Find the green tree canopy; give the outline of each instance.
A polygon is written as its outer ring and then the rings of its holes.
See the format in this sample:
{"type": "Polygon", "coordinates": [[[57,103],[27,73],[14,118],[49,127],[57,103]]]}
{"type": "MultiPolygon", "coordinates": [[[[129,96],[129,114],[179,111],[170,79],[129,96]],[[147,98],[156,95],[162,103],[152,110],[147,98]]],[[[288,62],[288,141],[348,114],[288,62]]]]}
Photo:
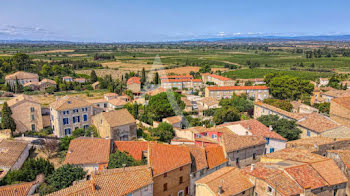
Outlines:
{"type": "Polygon", "coordinates": [[[12,115],[12,113],[11,109],[8,105],[6,101],[3,105],[2,112],[1,112],[2,114],[1,125],[3,129],[10,129],[11,131],[11,135],[12,137],[16,129],[16,124],[14,120],[11,115],[12,115]]]}
{"type": "Polygon", "coordinates": [[[159,141],[166,142],[168,142],[169,143],[174,136],[175,135],[173,127],[169,123],[161,122],[158,127],[151,130],[151,135],[159,138],[159,141]]]}
{"type": "Polygon", "coordinates": [[[115,151],[117,152],[110,154],[108,166],[108,169],[117,168],[122,168],[125,163],[125,167],[136,166],[140,165],[144,165],[145,163],[146,162],[142,160],[140,161],[135,160],[132,156],[127,153],[129,152],[122,152],[118,150],[115,151]]]}
{"type": "Polygon", "coordinates": [[[214,123],[218,125],[219,124],[221,124],[225,122],[230,122],[239,121],[240,119],[240,115],[237,109],[231,106],[231,107],[226,106],[218,109],[214,112],[213,119],[214,123]]]}
{"type": "Polygon", "coordinates": [[[31,61],[29,56],[26,54],[20,53],[18,53],[14,55],[11,59],[11,63],[16,69],[17,70],[28,70],[26,69],[30,68],[31,61]]]}
{"type": "Polygon", "coordinates": [[[264,115],[260,117],[257,120],[264,124],[266,126],[268,126],[272,125],[273,129],[273,131],[275,131],[280,135],[285,138],[289,141],[299,139],[299,137],[302,131],[299,129],[297,127],[296,121],[279,118],[277,115],[264,115]]]}
{"type": "Polygon", "coordinates": [[[207,64],[206,64],[202,66],[201,67],[199,71],[201,73],[210,73],[211,71],[211,66],[207,64]]]}
{"type": "Polygon", "coordinates": [[[219,105],[224,107],[228,106],[232,106],[238,110],[240,112],[246,112],[253,109],[254,108],[254,104],[253,101],[249,100],[246,95],[236,96],[238,95],[233,94],[231,98],[229,99],[221,99],[219,103],[219,105]]]}
{"type": "Polygon", "coordinates": [[[291,112],[293,108],[293,106],[289,101],[276,99],[269,98],[271,99],[264,99],[264,101],[263,102],[267,104],[271,105],[286,111],[291,112]]]}
{"type": "Polygon", "coordinates": [[[92,83],[96,82],[98,79],[97,75],[96,74],[95,70],[92,70],[90,74],[90,79],[92,83]]]}
{"type": "Polygon", "coordinates": [[[48,176],[47,180],[48,184],[58,190],[71,186],[74,181],[81,180],[85,177],[86,173],[81,167],[75,166],[68,164],[66,165],[64,165],[53,172],[52,174],[48,176]]]}

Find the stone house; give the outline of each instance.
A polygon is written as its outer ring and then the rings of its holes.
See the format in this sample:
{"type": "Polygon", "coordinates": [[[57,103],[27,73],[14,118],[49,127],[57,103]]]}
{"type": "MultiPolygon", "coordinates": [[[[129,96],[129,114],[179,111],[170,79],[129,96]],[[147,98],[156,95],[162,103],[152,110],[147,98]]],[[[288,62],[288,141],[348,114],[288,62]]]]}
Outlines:
{"type": "Polygon", "coordinates": [[[92,117],[92,124],[96,127],[99,134],[102,138],[109,138],[115,140],[127,141],[130,140],[136,140],[137,138],[136,129],[137,129],[136,125],[136,121],[132,115],[125,109],[120,109],[122,110],[116,110],[108,112],[103,112],[92,117]]]}
{"type": "Polygon", "coordinates": [[[69,76],[65,76],[61,79],[65,82],[73,82],[73,78],[69,76]]]}
{"type": "Polygon", "coordinates": [[[163,117],[162,122],[170,123],[169,124],[173,126],[173,128],[180,128],[180,129],[182,128],[182,124],[183,120],[182,116],[174,116],[170,117],[164,118],[163,117]]]}
{"type": "Polygon", "coordinates": [[[108,100],[108,109],[109,111],[117,109],[119,109],[123,108],[123,106],[127,104],[127,103],[128,102],[123,99],[119,97],[116,99],[114,99],[108,100]]]}
{"type": "Polygon", "coordinates": [[[55,136],[59,137],[63,137],[67,135],[71,135],[72,131],[78,128],[83,128],[85,129],[89,127],[91,123],[91,116],[94,115],[93,105],[87,101],[71,96],[66,96],[56,100],[56,101],[50,104],[51,125],[55,136]]]}
{"type": "Polygon", "coordinates": [[[232,167],[225,167],[216,171],[201,179],[196,182],[196,196],[203,196],[201,195],[210,196],[224,195],[237,196],[252,196],[254,192],[254,184],[249,180],[248,176],[242,173],[238,168],[232,167]]]}
{"type": "Polygon", "coordinates": [[[130,167],[111,169],[93,172],[91,176],[90,180],[85,180],[74,183],[73,185],[64,189],[48,194],[49,196],[66,195],[106,195],[145,196],[153,196],[153,184],[152,173],[151,169],[146,166],[136,166],[134,167],[130,167]]]}
{"type": "Polygon", "coordinates": [[[214,82],[216,85],[221,86],[233,86],[235,85],[235,81],[229,78],[213,74],[205,73],[203,74],[202,75],[202,79],[204,83],[210,82],[214,82]]]}
{"type": "Polygon", "coordinates": [[[19,71],[12,74],[6,75],[5,78],[5,83],[11,85],[9,86],[14,87],[16,84],[16,79],[17,79],[19,84],[24,85],[27,83],[34,82],[39,82],[39,78],[38,74],[21,71],[19,71]]]}
{"type": "Polygon", "coordinates": [[[10,107],[12,112],[12,116],[16,124],[16,132],[20,133],[31,130],[34,131],[38,131],[42,129],[43,129],[43,120],[41,108],[41,104],[33,99],[33,98],[27,95],[22,94],[18,96],[11,99],[11,100],[7,101],[8,106],[10,107]]]}
{"type": "Polygon", "coordinates": [[[233,94],[239,95],[243,94],[247,94],[247,96],[258,100],[263,100],[267,98],[269,98],[269,88],[265,86],[211,86],[205,88],[205,97],[211,97],[219,99],[226,98],[231,98],[233,94]]]}
{"type": "Polygon", "coordinates": [[[319,111],[319,110],[315,108],[308,105],[304,104],[299,101],[292,101],[291,103],[293,107],[292,112],[295,113],[314,113],[314,112],[318,113],[319,111]]]}
{"type": "MultiPolygon", "coordinates": [[[[350,150],[345,150],[339,149],[341,150],[327,150],[326,156],[329,158],[330,158],[336,163],[339,168],[347,178],[349,181],[350,179],[350,150]]],[[[350,185],[348,182],[346,189],[346,194],[349,195],[350,191],[350,185]]]]}
{"type": "Polygon", "coordinates": [[[44,79],[39,82],[39,87],[40,91],[45,91],[46,89],[47,88],[52,87],[56,87],[56,82],[52,80],[48,79],[44,79]]]}
{"type": "Polygon", "coordinates": [[[213,109],[221,107],[219,106],[219,102],[216,98],[212,97],[205,97],[200,100],[196,102],[201,106],[202,110],[204,110],[213,109]]]}
{"type": "Polygon", "coordinates": [[[329,79],[327,78],[320,78],[320,82],[319,85],[322,86],[327,86],[329,83],[329,79]]]}
{"type": "Polygon", "coordinates": [[[332,99],[342,97],[350,97],[350,89],[344,90],[339,90],[333,89],[335,90],[330,90],[322,93],[321,96],[323,101],[326,102],[331,102],[332,99]]]}
{"type": "Polygon", "coordinates": [[[303,118],[303,116],[297,113],[293,113],[289,112],[286,111],[268,104],[264,103],[260,101],[256,101],[254,104],[254,119],[256,119],[264,115],[276,115],[280,117],[280,118],[284,118],[288,120],[299,120],[303,118]]]}
{"type": "Polygon", "coordinates": [[[132,93],[136,94],[140,94],[141,92],[141,80],[140,82],[141,78],[139,77],[132,77],[128,79],[127,84],[127,89],[132,91],[132,93]]]}
{"type": "Polygon", "coordinates": [[[289,148],[277,152],[268,154],[261,158],[261,162],[255,164],[245,168],[242,171],[249,176],[251,182],[253,182],[255,186],[255,195],[303,195],[307,196],[316,195],[322,196],[327,195],[337,195],[335,196],[345,195],[346,185],[348,180],[338,167],[333,160],[320,155],[314,154],[309,151],[289,148]]]}
{"type": "Polygon", "coordinates": [[[161,87],[165,89],[169,89],[176,88],[181,90],[182,89],[200,89],[202,86],[202,80],[200,79],[162,79],[161,82],[161,87]]]}
{"type": "Polygon", "coordinates": [[[109,161],[109,156],[112,151],[112,144],[110,139],[100,138],[79,137],[79,138],[74,139],[70,142],[68,150],[65,159],[64,164],[70,164],[80,166],[90,174],[95,171],[100,170],[106,169],[109,161]]]}
{"type": "Polygon", "coordinates": [[[266,142],[265,150],[265,154],[267,153],[271,153],[276,151],[284,149],[286,147],[287,139],[286,139],[274,131],[272,126],[268,127],[263,124],[257,120],[256,119],[252,119],[250,120],[246,120],[234,122],[226,123],[222,124],[217,127],[226,127],[236,134],[239,135],[248,135],[261,136],[265,138],[266,142]]]}
{"type": "Polygon", "coordinates": [[[343,98],[338,98],[332,99],[330,107],[330,118],[335,121],[342,125],[347,126],[345,127],[350,127],[350,97],[341,97],[343,98]]]}
{"type": "Polygon", "coordinates": [[[30,145],[26,142],[17,140],[13,140],[3,139],[4,140],[0,140],[0,169],[2,170],[0,173],[0,179],[4,177],[7,173],[9,171],[13,170],[20,169],[25,161],[29,155],[30,145]]]}

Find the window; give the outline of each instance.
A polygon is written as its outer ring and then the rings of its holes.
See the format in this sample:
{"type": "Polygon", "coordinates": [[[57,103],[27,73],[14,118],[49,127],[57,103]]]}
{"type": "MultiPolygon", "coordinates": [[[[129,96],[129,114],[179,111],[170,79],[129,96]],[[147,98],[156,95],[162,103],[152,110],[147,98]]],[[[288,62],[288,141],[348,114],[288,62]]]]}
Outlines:
{"type": "Polygon", "coordinates": [[[83,116],[83,120],[86,121],[87,121],[88,117],[87,114],[84,114],[83,116]]]}
{"type": "Polygon", "coordinates": [[[78,109],[73,109],[73,113],[78,113],[78,109]]]}
{"type": "Polygon", "coordinates": [[[196,138],[200,138],[202,136],[200,134],[196,134],[196,138]]]}
{"type": "Polygon", "coordinates": [[[236,164],[239,164],[239,158],[236,158],[236,164]]]}
{"type": "Polygon", "coordinates": [[[65,135],[70,135],[71,134],[71,130],[72,129],[68,128],[63,131],[65,131],[65,135]]]}
{"type": "Polygon", "coordinates": [[[30,110],[30,112],[34,112],[34,107],[31,107],[30,110]]]}
{"type": "Polygon", "coordinates": [[[207,136],[207,133],[204,133],[204,136],[207,136]]]}
{"type": "Polygon", "coordinates": [[[134,194],[130,193],[128,194],[126,195],[128,196],[132,196],[134,194]]]}
{"type": "Polygon", "coordinates": [[[217,138],[217,135],[216,134],[212,134],[212,138],[215,139],[217,138]]]}
{"type": "Polygon", "coordinates": [[[67,118],[63,118],[63,125],[65,125],[69,124],[69,119],[67,118]]]}
{"type": "Polygon", "coordinates": [[[167,191],[168,187],[167,188],[167,183],[166,183],[164,184],[163,185],[163,191],[167,191]]]}
{"type": "Polygon", "coordinates": [[[73,123],[74,123],[78,122],[79,124],[80,120],[80,116],[77,116],[73,117],[73,123]]]}
{"type": "Polygon", "coordinates": [[[83,126],[84,130],[88,128],[89,126],[90,125],[85,125],[83,126]]]}
{"type": "Polygon", "coordinates": [[[104,103],[104,108],[108,107],[107,106],[107,103],[104,103]]]}
{"type": "Polygon", "coordinates": [[[35,124],[32,124],[31,127],[32,131],[35,131],[35,124]]]}
{"type": "Polygon", "coordinates": [[[163,177],[164,175],[164,178],[167,177],[167,173],[164,173],[163,177]]]}
{"type": "Polygon", "coordinates": [[[267,188],[267,192],[270,196],[273,192],[273,191],[272,187],[268,186],[267,188]]]}
{"type": "Polygon", "coordinates": [[[31,115],[31,120],[34,121],[35,119],[34,115],[32,113],[31,115]]]}
{"type": "Polygon", "coordinates": [[[182,184],[183,182],[183,176],[179,177],[179,184],[182,184]]]}
{"type": "Polygon", "coordinates": [[[273,153],[274,152],[274,148],[270,148],[270,153],[273,153]]]}
{"type": "Polygon", "coordinates": [[[307,132],[307,136],[310,137],[311,133],[308,129],[307,132]]]}
{"type": "Polygon", "coordinates": [[[267,142],[266,143],[268,146],[270,138],[265,138],[267,142]]]}
{"type": "Polygon", "coordinates": [[[178,192],[178,196],[184,196],[184,191],[182,190],[178,192]]]}
{"type": "Polygon", "coordinates": [[[185,189],[185,194],[189,194],[189,188],[187,186],[185,189]]]}
{"type": "Polygon", "coordinates": [[[202,169],[200,172],[200,176],[204,175],[204,171],[202,169]]]}
{"type": "Polygon", "coordinates": [[[182,165],[180,168],[180,171],[184,170],[183,169],[182,165]]]}
{"type": "Polygon", "coordinates": [[[253,160],[256,160],[256,153],[253,153],[253,160]]]}

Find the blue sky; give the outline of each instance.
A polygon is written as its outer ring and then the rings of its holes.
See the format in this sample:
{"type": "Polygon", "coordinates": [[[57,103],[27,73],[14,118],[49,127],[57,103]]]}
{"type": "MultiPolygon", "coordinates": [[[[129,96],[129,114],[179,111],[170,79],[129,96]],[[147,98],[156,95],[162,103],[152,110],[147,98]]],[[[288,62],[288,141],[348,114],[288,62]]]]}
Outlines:
{"type": "Polygon", "coordinates": [[[321,0],[227,0],[218,1],[194,0],[126,0],[122,1],[116,0],[1,0],[0,13],[0,39],[58,40],[104,42],[155,41],[177,40],[226,36],[254,34],[283,35],[350,34],[350,11],[350,1],[344,0],[335,0],[331,1],[321,0]]]}

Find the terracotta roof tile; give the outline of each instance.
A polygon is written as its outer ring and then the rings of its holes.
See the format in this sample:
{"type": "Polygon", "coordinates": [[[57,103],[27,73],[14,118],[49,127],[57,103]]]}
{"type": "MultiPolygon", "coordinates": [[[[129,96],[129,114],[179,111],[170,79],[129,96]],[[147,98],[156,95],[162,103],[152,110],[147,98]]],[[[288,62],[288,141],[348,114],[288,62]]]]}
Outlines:
{"type": "Polygon", "coordinates": [[[145,93],[151,96],[153,96],[163,92],[164,92],[168,91],[164,88],[160,87],[151,91],[147,91],[149,92],[145,93]]]}
{"type": "Polygon", "coordinates": [[[128,79],[127,84],[131,84],[136,83],[137,84],[141,84],[141,80],[140,82],[141,78],[139,77],[132,77],[128,79]]]}
{"type": "Polygon", "coordinates": [[[169,145],[165,144],[149,143],[149,163],[153,170],[153,175],[156,176],[188,164],[191,164],[190,152],[188,148],[184,146],[169,145]]]}
{"type": "Polygon", "coordinates": [[[11,168],[17,161],[28,145],[28,143],[22,141],[14,140],[10,140],[4,139],[0,141],[0,166],[3,167],[7,167],[11,168]]]}
{"type": "Polygon", "coordinates": [[[298,121],[297,123],[298,125],[306,128],[315,132],[320,133],[342,126],[340,125],[334,121],[324,116],[317,113],[312,113],[310,114],[303,114],[304,118],[304,119],[298,121]]]}
{"type": "Polygon", "coordinates": [[[182,122],[182,117],[180,116],[174,116],[170,117],[164,118],[162,120],[163,122],[166,121],[170,123],[170,124],[174,124],[177,123],[182,122]]]}
{"type": "Polygon", "coordinates": [[[193,76],[191,75],[166,75],[168,76],[163,76],[159,78],[163,80],[164,79],[193,79],[193,76]]]}
{"type": "Polygon", "coordinates": [[[210,86],[212,87],[208,87],[207,86],[208,90],[213,91],[221,91],[238,90],[268,90],[269,88],[265,86],[210,86]]]}
{"type": "Polygon", "coordinates": [[[333,160],[329,159],[330,160],[317,162],[311,164],[312,167],[326,180],[329,185],[335,185],[343,183],[345,183],[348,181],[347,179],[338,167],[333,160]]]}
{"type": "Polygon", "coordinates": [[[118,110],[114,110],[109,112],[103,112],[97,115],[102,115],[103,117],[111,127],[115,127],[129,124],[134,123],[136,123],[136,121],[133,116],[129,113],[127,109],[122,109],[118,110]]]}
{"type": "Polygon", "coordinates": [[[225,130],[223,136],[223,142],[225,149],[226,152],[230,152],[239,150],[243,149],[248,148],[259,145],[262,145],[266,143],[266,140],[261,136],[239,136],[233,133],[229,130],[225,130]]]}
{"type": "Polygon", "coordinates": [[[271,138],[280,140],[284,141],[288,141],[283,137],[279,135],[279,134],[274,131],[270,131],[269,127],[266,126],[257,120],[255,119],[250,119],[252,120],[248,120],[233,122],[227,123],[217,126],[220,127],[226,127],[232,125],[236,125],[238,124],[242,126],[254,135],[257,136],[262,136],[266,138],[271,138]]]}
{"type": "Polygon", "coordinates": [[[233,79],[229,78],[217,75],[213,74],[210,74],[209,76],[216,79],[223,81],[226,81],[231,80],[233,79]]]}
{"type": "Polygon", "coordinates": [[[108,163],[111,150],[111,139],[94,138],[82,137],[78,137],[80,138],[73,139],[70,143],[66,156],[64,163],[67,164],[75,164],[79,165],[84,164],[99,164],[108,163]]]}
{"type": "Polygon", "coordinates": [[[323,92],[322,95],[324,95],[337,98],[340,97],[350,97],[350,90],[328,90],[330,91],[323,92]]]}
{"type": "Polygon", "coordinates": [[[350,169],[350,150],[329,150],[326,152],[335,153],[339,155],[341,159],[347,167],[348,168],[350,169]]]}
{"type": "Polygon", "coordinates": [[[7,102],[8,106],[10,107],[16,104],[24,101],[28,101],[33,103],[40,104],[40,103],[33,99],[33,97],[23,94],[19,95],[13,98],[8,101],[7,102]]]}
{"type": "Polygon", "coordinates": [[[326,181],[321,177],[317,171],[313,169],[310,165],[306,164],[303,164],[303,165],[287,168],[285,170],[288,174],[292,176],[298,183],[301,186],[305,189],[309,188],[314,189],[326,186],[328,185],[326,181]]]}
{"type": "Polygon", "coordinates": [[[199,102],[200,102],[208,106],[218,105],[219,103],[219,102],[216,98],[212,97],[205,97],[198,101],[199,102]]]}
{"type": "Polygon", "coordinates": [[[5,76],[5,80],[15,80],[16,78],[19,79],[39,79],[39,78],[38,74],[21,71],[17,71],[19,72],[16,72],[12,74],[7,75],[5,76]]]}
{"type": "Polygon", "coordinates": [[[115,106],[123,106],[127,104],[127,102],[122,99],[119,97],[119,98],[108,100],[108,104],[109,103],[115,106]]]}
{"type": "Polygon", "coordinates": [[[285,148],[287,149],[280,150],[273,153],[266,154],[266,155],[261,158],[261,161],[264,162],[265,157],[267,161],[268,160],[274,160],[272,159],[279,160],[285,160],[296,161],[306,163],[310,163],[322,161],[329,159],[327,158],[317,154],[312,153],[311,151],[299,149],[291,148],[285,148]]]}
{"type": "Polygon", "coordinates": [[[317,136],[318,137],[314,137],[304,138],[292,141],[287,142],[288,146],[295,147],[293,148],[304,147],[310,149],[317,150],[315,145],[319,146],[323,145],[330,144],[340,141],[350,141],[350,138],[331,138],[327,137],[317,136]]]}
{"type": "Polygon", "coordinates": [[[40,84],[47,83],[49,83],[55,85],[56,85],[56,82],[54,80],[46,79],[46,78],[42,80],[41,79],[40,84]]]}
{"type": "Polygon", "coordinates": [[[36,182],[27,182],[23,183],[4,186],[0,186],[0,196],[26,196],[28,195],[30,190],[35,183],[36,182]]]}
{"type": "Polygon", "coordinates": [[[195,171],[198,171],[204,169],[208,167],[206,156],[206,153],[204,147],[199,146],[195,145],[184,145],[187,146],[189,148],[191,156],[193,159],[192,163],[194,166],[195,171]]]}
{"type": "Polygon", "coordinates": [[[205,149],[205,153],[206,151],[208,165],[209,169],[213,168],[222,164],[228,161],[225,157],[225,155],[222,147],[220,146],[206,146],[205,149]]]}
{"type": "Polygon", "coordinates": [[[142,152],[148,150],[148,144],[147,142],[137,141],[114,141],[115,149],[116,151],[116,149],[122,152],[126,151],[127,152],[136,160],[142,160],[142,152]]]}
{"type": "Polygon", "coordinates": [[[290,118],[295,120],[299,120],[303,118],[303,116],[299,114],[295,113],[288,112],[279,108],[273,106],[268,104],[266,104],[260,101],[256,101],[254,104],[268,109],[272,111],[276,112],[282,115],[290,118]]]}
{"type": "Polygon", "coordinates": [[[338,97],[340,98],[335,98],[330,101],[333,102],[337,103],[343,107],[349,110],[350,110],[350,97],[338,97]]]}
{"type": "Polygon", "coordinates": [[[255,186],[250,181],[247,176],[242,173],[241,173],[239,169],[234,167],[224,167],[202,178],[195,183],[198,184],[204,184],[209,187],[212,191],[212,192],[217,193],[218,187],[222,185],[223,191],[223,196],[236,195],[240,193],[249,189],[253,188],[255,186]]]}
{"type": "Polygon", "coordinates": [[[76,97],[69,96],[65,96],[61,98],[50,104],[51,105],[49,106],[58,111],[70,109],[83,107],[87,107],[93,105],[87,101],[81,99],[76,97]]]}

